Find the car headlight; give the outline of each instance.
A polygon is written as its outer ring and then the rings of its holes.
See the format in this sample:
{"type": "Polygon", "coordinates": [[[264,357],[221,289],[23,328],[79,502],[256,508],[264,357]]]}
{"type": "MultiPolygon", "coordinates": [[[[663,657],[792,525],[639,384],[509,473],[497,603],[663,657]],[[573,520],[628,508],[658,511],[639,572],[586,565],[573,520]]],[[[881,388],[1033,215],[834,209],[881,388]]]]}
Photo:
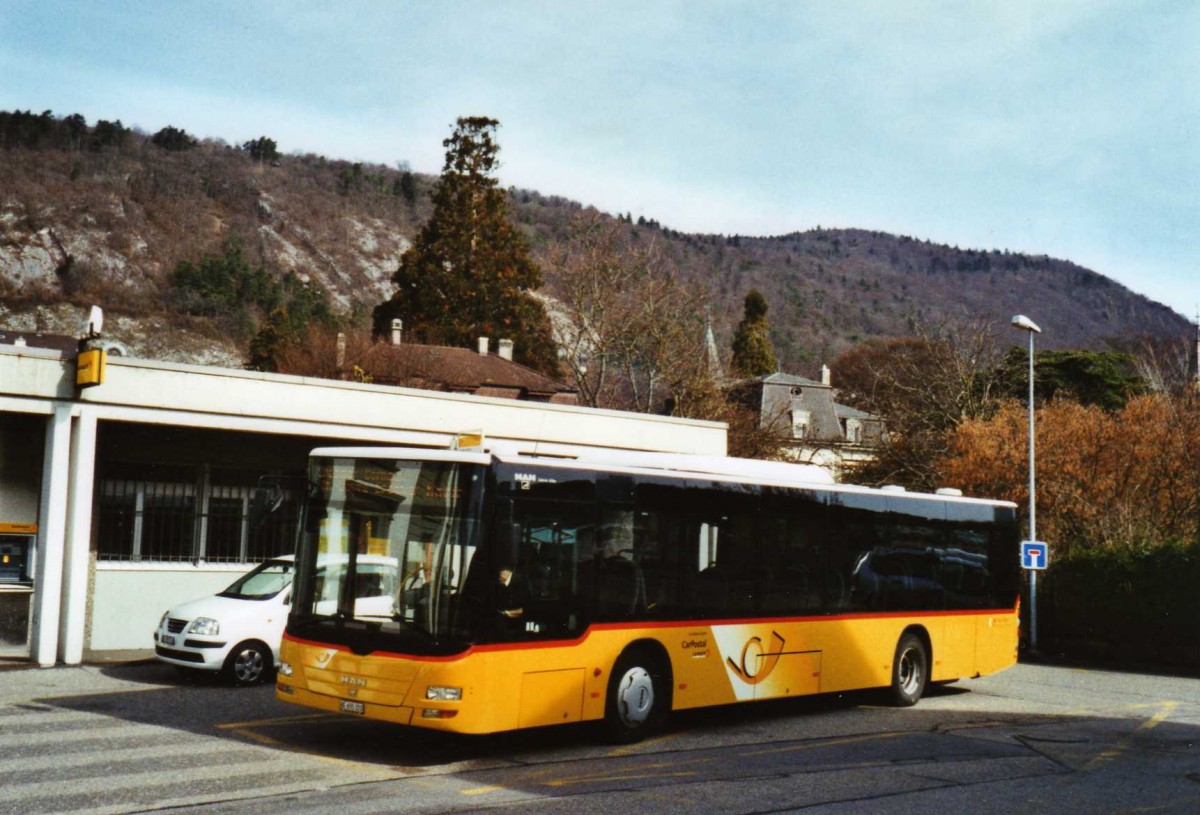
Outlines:
{"type": "Polygon", "coordinates": [[[166,626],[169,615],[169,611],[163,614],[158,624],[158,628],[163,628],[166,626]]]}
{"type": "Polygon", "coordinates": [[[219,622],[215,619],[204,617],[198,617],[187,627],[187,633],[196,634],[206,636],[214,636],[219,634],[220,629],[219,622]]]}

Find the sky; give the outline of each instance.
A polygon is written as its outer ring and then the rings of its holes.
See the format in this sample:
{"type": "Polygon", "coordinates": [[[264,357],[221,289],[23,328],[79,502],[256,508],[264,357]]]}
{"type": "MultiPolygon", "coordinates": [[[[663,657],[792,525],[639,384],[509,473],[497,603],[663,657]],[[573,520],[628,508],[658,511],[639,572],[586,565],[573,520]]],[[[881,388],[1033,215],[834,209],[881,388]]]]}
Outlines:
{"type": "Polygon", "coordinates": [[[82,0],[0,0],[0,107],[119,120],[151,133],[168,124],[235,144],[266,134],[284,151],[440,172],[446,139],[459,116],[486,115],[500,120],[501,182],[690,232],[771,236],[823,226],[877,230],[967,248],[1047,254],[1089,267],[1191,318],[1200,299],[1200,3],[1183,0],[848,0],[840,1],[466,0],[309,2],[82,0]]]}

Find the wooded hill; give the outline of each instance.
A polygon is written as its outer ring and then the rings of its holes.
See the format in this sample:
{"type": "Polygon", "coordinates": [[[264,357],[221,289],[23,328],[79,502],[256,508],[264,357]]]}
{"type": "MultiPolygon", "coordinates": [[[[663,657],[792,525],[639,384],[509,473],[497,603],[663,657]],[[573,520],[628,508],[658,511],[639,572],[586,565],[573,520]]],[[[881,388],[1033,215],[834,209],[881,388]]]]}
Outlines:
{"type": "MultiPolygon", "coordinates": [[[[349,325],[369,326],[370,309],[391,294],[390,277],[410,239],[430,213],[429,192],[436,178],[396,167],[347,162],[314,155],[280,155],[268,137],[237,146],[165,128],[152,136],[112,122],[18,112],[0,113],[0,328],[75,332],[81,307],[97,303],[107,308],[111,332],[140,356],[238,364],[271,298],[248,299],[239,313],[203,313],[174,291],[179,264],[219,255],[235,244],[256,274],[326,292],[333,310],[349,325]]],[[[812,376],[825,361],[867,338],[908,336],[916,325],[979,317],[1006,323],[1013,313],[1027,313],[1044,327],[1043,347],[1101,349],[1114,338],[1187,336],[1190,329],[1185,317],[1071,261],[982,249],[962,249],[877,232],[823,229],[766,237],[683,234],[645,218],[615,215],[634,246],[655,243],[685,279],[707,286],[718,345],[726,350],[746,292],[754,287],[766,296],[775,351],[784,370],[812,376]]],[[[516,219],[529,237],[546,279],[545,295],[555,295],[554,249],[568,239],[584,204],[528,190],[508,190],[516,219]]]]}

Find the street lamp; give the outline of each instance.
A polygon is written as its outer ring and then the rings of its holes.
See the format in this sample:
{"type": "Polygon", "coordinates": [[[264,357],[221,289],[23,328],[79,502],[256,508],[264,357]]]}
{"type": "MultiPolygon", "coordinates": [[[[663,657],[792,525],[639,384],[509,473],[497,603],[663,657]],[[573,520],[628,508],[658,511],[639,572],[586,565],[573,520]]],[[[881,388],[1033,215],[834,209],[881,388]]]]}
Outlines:
{"type": "MultiPolygon", "coordinates": [[[[1041,329],[1025,315],[1015,315],[1011,321],[1013,327],[1028,332],[1029,342],[1028,411],[1029,416],[1029,541],[1036,541],[1036,496],[1035,492],[1036,478],[1035,455],[1034,400],[1034,335],[1041,333],[1041,329]]],[[[1029,568],[1030,636],[1029,641],[1030,651],[1037,651],[1037,613],[1036,596],[1037,568],[1029,568]]]]}

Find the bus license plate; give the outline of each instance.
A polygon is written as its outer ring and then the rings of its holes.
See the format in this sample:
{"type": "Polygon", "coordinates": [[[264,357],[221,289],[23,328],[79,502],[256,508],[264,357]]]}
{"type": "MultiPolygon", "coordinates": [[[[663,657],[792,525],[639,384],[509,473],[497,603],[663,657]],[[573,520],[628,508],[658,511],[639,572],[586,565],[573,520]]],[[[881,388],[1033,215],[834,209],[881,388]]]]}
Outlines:
{"type": "Polygon", "coordinates": [[[365,709],[364,704],[360,702],[341,700],[339,703],[339,708],[341,712],[359,714],[363,714],[365,709]]]}

